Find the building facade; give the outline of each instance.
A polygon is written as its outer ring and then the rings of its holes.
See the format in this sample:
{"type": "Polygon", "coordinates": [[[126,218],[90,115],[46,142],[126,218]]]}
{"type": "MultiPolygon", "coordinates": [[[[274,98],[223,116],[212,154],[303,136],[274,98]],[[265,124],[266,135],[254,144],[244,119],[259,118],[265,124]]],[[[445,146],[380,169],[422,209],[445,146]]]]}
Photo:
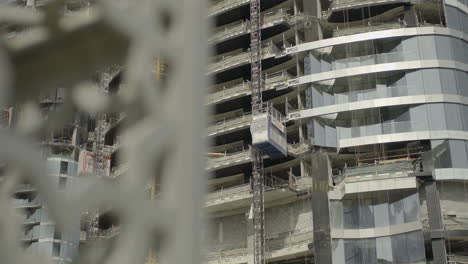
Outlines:
{"type": "MultiPolygon", "coordinates": [[[[456,0],[435,1],[267,0],[261,2],[261,56],[263,85],[262,90],[263,99],[277,114],[285,127],[287,155],[279,158],[264,157],[264,228],[266,261],[273,263],[468,263],[468,214],[464,210],[468,205],[468,148],[467,3],[456,0]]],[[[212,1],[208,14],[215,27],[208,42],[214,50],[207,72],[214,82],[206,99],[206,107],[212,109],[211,122],[206,132],[211,144],[206,160],[206,169],[211,175],[205,206],[207,217],[203,239],[205,263],[253,263],[253,240],[251,130],[253,117],[251,110],[250,0],[212,1]]],[[[78,145],[83,151],[78,166],[83,173],[95,173],[96,159],[101,159],[100,175],[116,180],[126,175],[127,167],[120,159],[120,130],[127,116],[121,113],[108,113],[88,122],[84,116],[78,115],[74,126],[57,132],[47,143],[52,155],[67,153],[70,163],[78,158],[78,145]]],[[[87,240],[117,237],[120,228],[109,209],[94,219],[87,240]]],[[[99,76],[99,88],[110,95],[120,92],[123,73],[118,66],[99,76]]],[[[56,244],[53,229],[48,231],[47,249],[57,256],[56,244]]],[[[75,252],[75,235],[65,241],[71,245],[63,255],[65,259],[75,252]]],[[[55,100],[43,100],[44,111],[55,106],[60,96],[57,90],[55,100]]],[[[158,184],[157,179],[147,187],[152,198],[157,198],[158,184]]],[[[158,58],[156,79],[164,78],[159,61],[165,58],[158,58]]]]}
{"type": "MultiPolygon", "coordinates": [[[[464,1],[261,1],[262,13],[263,73],[264,79],[263,98],[286,117],[288,150],[287,158],[264,160],[265,190],[265,234],[266,256],[268,263],[313,263],[319,249],[327,252],[334,263],[462,263],[468,260],[468,216],[464,212],[468,204],[467,182],[468,168],[467,56],[468,8],[464,1]],[[320,225],[324,218],[314,213],[314,197],[317,168],[327,164],[315,164],[311,153],[326,153],[329,160],[327,195],[329,224],[320,225]],[[316,227],[327,229],[330,246],[319,247],[313,233],[316,227]]],[[[251,161],[248,147],[251,143],[250,123],[249,20],[249,1],[214,1],[208,15],[215,21],[216,28],[209,41],[216,52],[208,72],[216,82],[206,103],[214,107],[213,124],[207,132],[213,140],[213,152],[223,153],[222,157],[208,158],[208,169],[213,175],[206,207],[210,214],[210,222],[206,237],[206,263],[251,263],[253,259],[253,230],[251,216],[252,195],[250,185],[251,161]]]]}
{"type": "MultiPolygon", "coordinates": [[[[16,189],[12,201],[15,208],[22,210],[22,222],[24,229],[24,235],[21,240],[25,247],[26,252],[48,257],[55,263],[61,264],[72,263],[73,259],[77,256],[80,239],[80,219],[76,219],[76,222],[73,228],[69,230],[59,231],[53,219],[49,216],[47,205],[42,202],[33,185],[29,184],[19,184],[16,189]]],[[[77,162],[70,159],[59,157],[49,157],[46,162],[49,175],[55,188],[60,191],[65,192],[70,192],[77,183],[77,162]]]]}

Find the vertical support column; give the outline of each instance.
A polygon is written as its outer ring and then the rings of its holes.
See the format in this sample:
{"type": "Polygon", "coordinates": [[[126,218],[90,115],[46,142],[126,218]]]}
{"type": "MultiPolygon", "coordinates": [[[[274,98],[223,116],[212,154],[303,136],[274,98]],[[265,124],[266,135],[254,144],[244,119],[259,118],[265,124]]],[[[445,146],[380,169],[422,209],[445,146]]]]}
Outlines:
{"type": "Polygon", "coordinates": [[[312,162],[312,170],[313,186],[311,195],[313,218],[313,243],[315,263],[318,264],[328,264],[332,263],[331,240],[331,234],[330,219],[328,194],[330,167],[328,156],[324,153],[313,153],[311,158],[312,162]]]}
{"type": "Polygon", "coordinates": [[[304,10],[304,14],[312,18],[310,21],[311,21],[311,25],[305,30],[305,41],[308,42],[319,40],[323,38],[323,36],[320,25],[317,18],[321,18],[321,7],[320,0],[313,0],[309,1],[304,1],[303,4],[304,10]]]}
{"type": "Polygon", "coordinates": [[[425,181],[426,200],[429,222],[430,234],[434,260],[434,263],[446,264],[447,262],[444,233],[443,220],[441,213],[439,194],[437,188],[437,184],[435,180],[431,179],[425,181]]]}

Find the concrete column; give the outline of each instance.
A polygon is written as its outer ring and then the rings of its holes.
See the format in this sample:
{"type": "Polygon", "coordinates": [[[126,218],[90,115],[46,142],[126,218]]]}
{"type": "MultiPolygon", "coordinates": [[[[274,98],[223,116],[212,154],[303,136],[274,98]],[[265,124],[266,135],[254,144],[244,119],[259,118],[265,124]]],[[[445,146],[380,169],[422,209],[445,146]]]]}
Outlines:
{"type": "Polygon", "coordinates": [[[328,264],[332,263],[331,234],[330,219],[328,193],[329,181],[331,171],[330,162],[327,154],[323,153],[313,153],[311,158],[312,162],[312,173],[313,183],[311,195],[313,218],[313,243],[315,263],[318,264],[328,264]]]}
{"type": "Polygon", "coordinates": [[[321,7],[320,0],[309,0],[303,2],[304,11],[305,15],[309,16],[311,18],[310,22],[311,23],[307,25],[307,29],[305,31],[305,41],[307,42],[319,40],[323,38],[323,36],[321,28],[318,22],[317,23],[317,19],[321,17],[321,7]]]}

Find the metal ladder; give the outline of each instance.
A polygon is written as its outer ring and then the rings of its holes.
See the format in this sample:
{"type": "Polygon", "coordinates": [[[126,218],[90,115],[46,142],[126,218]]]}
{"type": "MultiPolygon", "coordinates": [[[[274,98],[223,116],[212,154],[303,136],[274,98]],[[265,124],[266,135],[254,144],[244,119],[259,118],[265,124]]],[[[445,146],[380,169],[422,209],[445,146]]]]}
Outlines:
{"type": "MultiPolygon", "coordinates": [[[[264,264],[265,262],[264,206],[264,187],[263,164],[263,156],[260,150],[254,147],[251,148],[252,168],[253,210],[254,244],[254,264],[264,264]]],[[[251,69],[251,87],[252,91],[251,95],[252,115],[255,115],[263,112],[262,89],[263,82],[261,60],[261,21],[260,0],[252,0],[250,4],[250,19],[251,31],[250,35],[251,45],[250,49],[251,69]]]]}

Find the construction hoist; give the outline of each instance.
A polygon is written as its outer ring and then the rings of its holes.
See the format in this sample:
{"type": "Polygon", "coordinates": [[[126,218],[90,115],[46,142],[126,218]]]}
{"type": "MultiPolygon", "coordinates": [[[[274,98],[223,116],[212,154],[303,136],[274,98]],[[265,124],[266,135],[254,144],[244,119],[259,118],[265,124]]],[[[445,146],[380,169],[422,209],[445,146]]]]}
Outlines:
{"type": "MultiPolygon", "coordinates": [[[[99,114],[96,121],[95,134],[95,140],[93,146],[93,150],[95,162],[94,165],[94,174],[99,177],[107,176],[106,168],[107,166],[105,157],[107,153],[105,149],[105,134],[107,126],[106,115],[104,114],[99,114]]],[[[88,217],[89,221],[87,237],[92,240],[97,239],[98,235],[99,227],[98,228],[99,220],[99,211],[98,209],[93,212],[89,213],[88,217]]],[[[108,88],[110,83],[112,79],[112,75],[108,72],[104,72],[101,76],[99,83],[99,88],[103,93],[108,94],[108,88]]]]}
{"type": "MultiPolygon", "coordinates": [[[[263,156],[261,151],[252,145],[251,151],[252,167],[252,179],[253,201],[252,205],[254,234],[254,264],[265,264],[265,246],[264,223],[264,189],[263,166],[263,156]]],[[[261,19],[260,0],[251,0],[250,7],[250,23],[251,27],[250,38],[251,43],[250,50],[251,72],[251,95],[252,115],[254,116],[265,111],[262,99],[262,88],[263,82],[261,60],[261,19]]]]}

